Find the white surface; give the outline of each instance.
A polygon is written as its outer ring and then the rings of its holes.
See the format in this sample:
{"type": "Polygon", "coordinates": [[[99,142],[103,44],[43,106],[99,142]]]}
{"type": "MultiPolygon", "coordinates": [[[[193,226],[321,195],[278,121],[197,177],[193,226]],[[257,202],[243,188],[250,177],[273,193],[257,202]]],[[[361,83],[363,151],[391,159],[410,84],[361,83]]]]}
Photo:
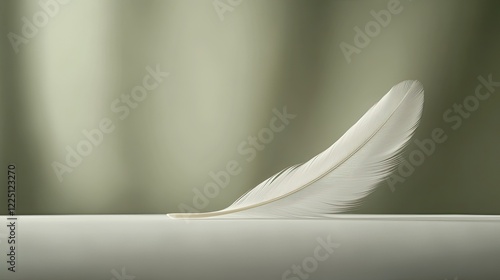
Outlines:
{"type": "MultiPolygon", "coordinates": [[[[220,280],[231,279],[282,279],[283,273],[294,265],[302,265],[304,260],[313,256],[318,244],[317,238],[326,240],[329,235],[334,242],[340,244],[325,261],[318,261],[317,269],[308,274],[309,279],[347,279],[352,280],[401,279],[438,280],[451,279],[500,280],[500,216],[425,216],[337,215],[330,219],[300,220],[208,220],[173,220],[164,215],[88,215],[84,216],[17,216],[17,273],[7,272],[6,253],[7,216],[0,216],[0,279],[35,279],[39,280],[80,279],[216,279],[220,280]],[[122,274],[122,267],[128,275],[136,278],[114,277],[113,271],[122,274]]],[[[290,274],[287,279],[301,279],[290,274]]]]}

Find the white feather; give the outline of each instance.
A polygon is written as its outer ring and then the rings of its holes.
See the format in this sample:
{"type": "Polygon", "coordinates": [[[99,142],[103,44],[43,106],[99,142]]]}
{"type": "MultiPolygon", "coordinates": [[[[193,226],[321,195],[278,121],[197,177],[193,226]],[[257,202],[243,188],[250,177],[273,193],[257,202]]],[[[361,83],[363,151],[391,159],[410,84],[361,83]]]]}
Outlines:
{"type": "Polygon", "coordinates": [[[418,125],[422,111],[424,98],[422,84],[417,81],[405,81],[396,85],[335,143],[326,150],[305,163],[286,169],[266,180],[238,199],[231,205],[223,210],[205,213],[189,213],[169,214],[169,217],[176,218],[303,218],[325,217],[329,214],[342,212],[354,206],[364,197],[374,190],[379,183],[390,175],[400,162],[402,150],[408,143],[418,125]]]}

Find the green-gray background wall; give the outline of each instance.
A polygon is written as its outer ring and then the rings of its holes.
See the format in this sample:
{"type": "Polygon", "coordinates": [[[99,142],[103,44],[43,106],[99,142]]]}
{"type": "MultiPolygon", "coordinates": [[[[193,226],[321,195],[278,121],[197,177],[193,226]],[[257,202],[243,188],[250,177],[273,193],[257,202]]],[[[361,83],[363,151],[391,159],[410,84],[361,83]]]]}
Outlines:
{"type": "MultiPolygon", "coordinates": [[[[239,172],[197,211],[223,209],[249,189],[286,167],[306,161],[333,143],[394,85],[403,80],[414,79],[421,81],[425,89],[425,102],[422,120],[414,138],[421,140],[431,137],[433,129],[443,129],[446,136],[413,172],[391,187],[385,182],[352,213],[421,213],[500,214],[500,87],[494,87],[489,97],[475,103],[479,76],[500,82],[500,2],[496,1],[391,1],[225,1],[115,1],[77,0],[40,5],[39,1],[3,0],[0,4],[0,124],[1,170],[0,214],[7,214],[7,164],[17,165],[17,214],[119,214],[180,212],[179,204],[192,206],[195,193],[214,181],[209,174],[224,170],[229,163],[238,163],[239,172]],[[54,162],[66,165],[67,146],[74,150],[85,138],[83,130],[93,131],[108,117],[115,130],[104,134],[101,142],[59,179],[54,169],[54,162]],[[119,98],[143,83],[148,67],[170,73],[127,114],[114,112],[125,102],[119,98]],[[248,139],[270,125],[275,110],[282,111],[285,106],[288,113],[297,115],[260,150],[250,155],[248,139]],[[453,105],[465,102],[471,112],[456,113],[453,105]],[[360,35],[356,27],[363,31],[368,24],[370,35],[360,35]]],[[[411,152],[420,148],[412,142],[406,151],[411,152]]]]}

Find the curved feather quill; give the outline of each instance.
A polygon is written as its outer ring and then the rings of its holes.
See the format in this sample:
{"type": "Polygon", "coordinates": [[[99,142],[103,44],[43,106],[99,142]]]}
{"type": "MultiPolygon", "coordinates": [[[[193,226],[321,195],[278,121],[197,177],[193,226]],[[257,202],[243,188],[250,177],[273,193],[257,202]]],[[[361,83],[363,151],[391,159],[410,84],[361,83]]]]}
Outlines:
{"type": "Polygon", "coordinates": [[[356,205],[364,197],[374,190],[379,183],[390,175],[400,161],[403,148],[407,145],[419,122],[422,113],[424,96],[422,84],[417,81],[405,81],[396,85],[335,143],[327,149],[307,162],[284,170],[266,180],[245,194],[228,207],[219,211],[204,213],[190,213],[168,214],[171,218],[308,218],[325,217],[329,214],[342,212],[356,205]]]}

